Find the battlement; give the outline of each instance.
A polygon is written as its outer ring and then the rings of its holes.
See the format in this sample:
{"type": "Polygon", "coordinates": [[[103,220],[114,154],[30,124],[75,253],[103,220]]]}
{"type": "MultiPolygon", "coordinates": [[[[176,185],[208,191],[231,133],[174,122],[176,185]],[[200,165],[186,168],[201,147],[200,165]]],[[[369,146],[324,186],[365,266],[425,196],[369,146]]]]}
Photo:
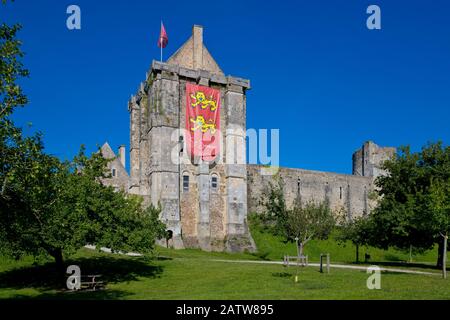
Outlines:
{"type": "Polygon", "coordinates": [[[200,81],[200,79],[208,79],[212,84],[225,85],[234,85],[242,87],[246,89],[246,90],[250,89],[250,80],[232,76],[226,76],[222,74],[216,74],[210,71],[202,69],[197,69],[189,68],[182,66],[153,60],[150,70],[150,73],[162,74],[167,73],[171,75],[177,75],[184,78],[195,81],[200,81]]]}

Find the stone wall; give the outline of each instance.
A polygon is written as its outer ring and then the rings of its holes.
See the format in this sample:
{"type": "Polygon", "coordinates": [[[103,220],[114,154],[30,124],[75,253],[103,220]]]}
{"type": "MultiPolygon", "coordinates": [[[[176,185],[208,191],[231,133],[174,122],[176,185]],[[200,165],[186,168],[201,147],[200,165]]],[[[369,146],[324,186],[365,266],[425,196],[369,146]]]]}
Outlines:
{"type": "Polygon", "coordinates": [[[102,179],[102,183],[106,185],[112,186],[116,191],[120,190],[128,193],[129,185],[129,176],[125,168],[125,163],[122,163],[120,158],[111,148],[110,146],[106,141],[101,148],[102,156],[106,159],[112,159],[107,165],[108,170],[111,177],[102,179]]]}
{"type": "MultiPolygon", "coordinates": [[[[183,240],[188,247],[199,248],[206,250],[220,251],[225,250],[225,240],[227,231],[226,226],[226,215],[227,201],[226,196],[227,192],[225,174],[225,166],[222,164],[214,164],[202,166],[188,162],[180,165],[180,172],[182,173],[180,177],[181,203],[181,217],[183,240]],[[189,177],[189,186],[188,190],[184,190],[183,185],[183,176],[189,177]],[[211,180],[213,176],[217,177],[218,186],[216,190],[211,187],[211,180]]],[[[180,128],[184,129],[186,126],[185,92],[186,82],[196,82],[191,78],[184,76],[180,78],[180,99],[179,103],[181,107],[180,124],[180,128]]],[[[226,113],[223,98],[225,90],[222,86],[215,83],[210,83],[207,74],[203,73],[202,85],[208,85],[221,91],[221,112],[220,117],[222,128],[226,123],[226,113]]],[[[186,147],[184,144],[183,151],[179,156],[186,156],[186,147]]],[[[187,139],[183,136],[184,143],[187,139]]]]}
{"type": "Polygon", "coordinates": [[[284,193],[287,206],[291,208],[297,198],[303,203],[310,201],[321,202],[328,201],[328,202],[333,211],[343,211],[347,216],[352,217],[359,216],[370,213],[374,205],[373,201],[369,199],[370,192],[373,190],[373,177],[368,177],[340,174],[307,170],[286,168],[280,168],[276,175],[262,175],[261,170],[264,166],[256,165],[247,165],[247,173],[248,211],[258,213],[264,212],[264,208],[261,203],[261,201],[270,188],[270,183],[274,184],[281,179],[284,185],[284,193]]]}
{"type": "Polygon", "coordinates": [[[139,123],[140,121],[140,107],[136,100],[136,96],[132,96],[131,100],[130,100],[128,105],[128,109],[130,113],[130,187],[129,192],[133,194],[140,194],[140,189],[139,185],[140,179],[140,144],[141,138],[140,129],[141,127],[139,123]]]}
{"type": "Polygon", "coordinates": [[[395,153],[396,149],[392,147],[381,147],[371,141],[366,141],[361,148],[356,151],[353,155],[353,175],[364,176],[369,176],[376,177],[387,173],[381,168],[384,161],[390,159],[395,153]]]}

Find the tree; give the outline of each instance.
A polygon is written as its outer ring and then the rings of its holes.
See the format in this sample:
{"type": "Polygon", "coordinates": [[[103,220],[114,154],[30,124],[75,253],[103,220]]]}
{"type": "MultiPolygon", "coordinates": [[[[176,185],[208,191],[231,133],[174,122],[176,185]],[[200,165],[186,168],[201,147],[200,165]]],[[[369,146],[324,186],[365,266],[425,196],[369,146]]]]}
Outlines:
{"type": "MultiPolygon", "coordinates": [[[[31,154],[37,149],[41,148],[41,138],[40,134],[30,137],[23,137],[21,129],[15,126],[10,117],[14,110],[18,107],[22,107],[27,103],[27,99],[17,82],[20,78],[29,76],[29,72],[25,69],[21,60],[24,55],[20,48],[21,42],[16,38],[17,32],[22,28],[18,23],[12,26],[2,23],[0,27],[0,156],[0,197],[5,200],[5,193],[12,178],[11,175],[14,170],[23,170],[26,166],[21,161],[23,157],[21,155],[31,154]]],[[[4,5],[6,0],[1,0],[4,5]]]]}
{"type": "Polygon", "coordinates": [[[104,177],[106,161],[99,153],[95,153],[91,158],[87,158],[83,151],[71,162],[61,163],[57,158],[38,152],[30,159],[24,159],[33,168],[26,173],[14,172],[10,186],[2,203],[0,214],[0,242],[12,248],[12,252],[17,255],[25,253],[36,255],[44,251],[54,258],[60,275],[64,273],[63,262],[63,254],[69,254],[87,244],[110,247],[113,251],[138,251],[142,253],[149,253],[155,245],[155,239],[164,237],[165,227],[158,219],[160,210],[151,206],[144,210],[142,206],[142,199],[137,196],[128,196],[100,183],[100,178],[104,177]]]}
{"type": "MultiPolygon", "coordinates": [[[[0,119],[4,120],[6,118],[11,114],[16,107],[23,106],[27,103],[27,98],[23,93],[21,88],[17,83],[18,79],[28,76],[29,72],[25,69],[21,60],[23,57],[23,53],[20,48],[21,42],[16,37],[17,32],[21,29],[21,25],[17,24],[9,26],[4,23],[0,26],[0,99],[0,119]]],[[[1,2],[6,3],[4,0],[1,2]]]]}
{"type": "Polygon", "coordinates": [[[368,221],[365,217],[359,217],[351,220],[349,219],[344,219],[339,225],[339,231],[336,238],[340,244],[344,244],[350,240],[355,247],[355,259],[356,263],[359,263],[359,250],[360,246],[366,245],[370,236],[369,232],[367,227],[368,221]]]}
{"type": "Polygon", "coordinates": [[[437,266],[442,265],[443,277],[447,278],[446,266],[448,245],[447,244],[450,231],[450,178],[445,181],[435,180],[431,183],[429,195],[429,199],[425,201],[427,205],[425,209],[429,217],[429,228],[433,234],[438,234],[443,238],[439,241],[438,258],[437,266]]]}
{"type": "Polygon", "coordinates": [[[370,217],[372,237],[371,244],[378,247],[385,248],[389,246],[395,246],[405,250],[412,247],[422,250],[427,250],[438,244],[438,256],[437,267],[444,266],[444,247],[450,231],[450,147],[444,145],[440,142],[425,145],[420,152],[412,153],[409,147],[402,147],[396,157],[385,162],[383,166],[389,174],[377,178],[375,183],[378,189],[379,203],[370,217]]]}
{"type": "Polygon", "coordinates": [[[283,190],[284,186],[283,182],[280,178],[276,184],[270,184],[268,190],[263,197],[263,201],[266,211],[263,215],[263,220],[271,233],[283,236],[288,241],[295,241],[297,246],[299,255],[303,255],[303,251],[306,244],[313,239],[326,239],[335,224],[333,213],[326,202],[322,203],[309,202],[304,205],[298,201],[294,202],[292,209],[287,208],[283,190]]]}
{"type": "Polygon", "coordinates": [[[298,255],[302,256],[305,245],[312,239],[326,239],[332,230],[335,224],[335,220],[331,211],[327,203],[321,203],[317,204],[314,202],[309,202],[303,206],[295,205],[292,210],[287,210],[287,217],[285,225],[285,234],[287,239],[291,241],[295,241],[298,249],[298,255]]]}
{"type": "Polygon", "coordinates": [[[64,274],[63,256],[71,253],[87,244],[111,247],[114,251],[136,251],[147,253],[151,251],[156,239],[164,236],[165,227],[158,219],[160,209],[151,206],[144,210],[141,198],[114,191],[112,187],[102,185],[101,181],[105,176],[107,160],[98,152],[87,158],[82,147],[78,156],[71,161],[62,162],[57,158],[45,153],[41,133],[26,137],[10,118],[15,108],[25,105],[28,101],[17,84],[18,78],[29,75],[19,60],[23,55],[20,49],[20,42],[15,38],[20,26],[10,27],[3,24],[0,29],[0,185],[0,248],[16,257],[26,254],[38,255],[44,253],[51,255],[55,260],[60,277],[64,274]]]}
{"type": "MultiPolygon", "coordinates": [[[[24,106],[27,102],[27,98],[23,93],[21,88],[17,83],[20,78],[28,76],[29,72],[25,69],[21,60],[23,53],[20,48],[21,43],[16,37],[17,33],[22,27],[18,24],[11,26],[2,23],[0,27],[0,155],[0,175],[1,181],[0,196],[3,197],[9,181],[8,172],[17,165],[21,165],[19,153],[26,153],[32,149],[40,142],[40,138],[39,134],[33,137],[23,138],[21,129],[16,127],[10,118],[10,116],[17,107],[24,106]]],[[[6,4],[5,0],[1,3],[6,4]]]]}
{"type": "Polygon", "coordinates": [[[285,236],[285,226],[287,218],[287,209],[284,196],[284,184],[282,178],[278,178],[275,183],[269,182],[269,188],[264,192],[262,196],[261,203],[265,208],[265,212],[261,216],[263,223],[264,227],[273,234],[278,235],[285,236]]]}

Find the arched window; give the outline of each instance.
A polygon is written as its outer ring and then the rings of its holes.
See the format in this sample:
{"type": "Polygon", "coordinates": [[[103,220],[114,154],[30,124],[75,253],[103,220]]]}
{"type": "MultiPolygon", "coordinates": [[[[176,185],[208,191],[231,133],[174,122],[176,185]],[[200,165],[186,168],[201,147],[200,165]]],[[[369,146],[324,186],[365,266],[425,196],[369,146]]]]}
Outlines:
{"type": "Polygon", "coordinates": [[[114,168],[112,168],[112,177],[116,177],[116,169],[114,168]]]}
{"type": "Polygon", "coordinates": [[[218,189],[218,178],[217,174],[212,174],[211,177],[211,189],[214,191],[218,189]]]}

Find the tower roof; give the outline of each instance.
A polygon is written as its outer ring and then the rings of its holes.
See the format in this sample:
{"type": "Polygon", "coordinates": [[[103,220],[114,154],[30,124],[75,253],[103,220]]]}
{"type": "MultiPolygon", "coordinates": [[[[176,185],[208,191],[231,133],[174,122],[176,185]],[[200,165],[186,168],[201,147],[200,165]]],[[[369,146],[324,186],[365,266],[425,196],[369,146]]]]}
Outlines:
{"type": "Polygon", "coordinates": [[[203,43],[203,27],[195,24],[192,29],[192,35],[167,61],[168,64],[177,65],[190,69],[201,70],[205,70],[218,75],[224,75],[223,71],[220,68],[203,43]]]}

